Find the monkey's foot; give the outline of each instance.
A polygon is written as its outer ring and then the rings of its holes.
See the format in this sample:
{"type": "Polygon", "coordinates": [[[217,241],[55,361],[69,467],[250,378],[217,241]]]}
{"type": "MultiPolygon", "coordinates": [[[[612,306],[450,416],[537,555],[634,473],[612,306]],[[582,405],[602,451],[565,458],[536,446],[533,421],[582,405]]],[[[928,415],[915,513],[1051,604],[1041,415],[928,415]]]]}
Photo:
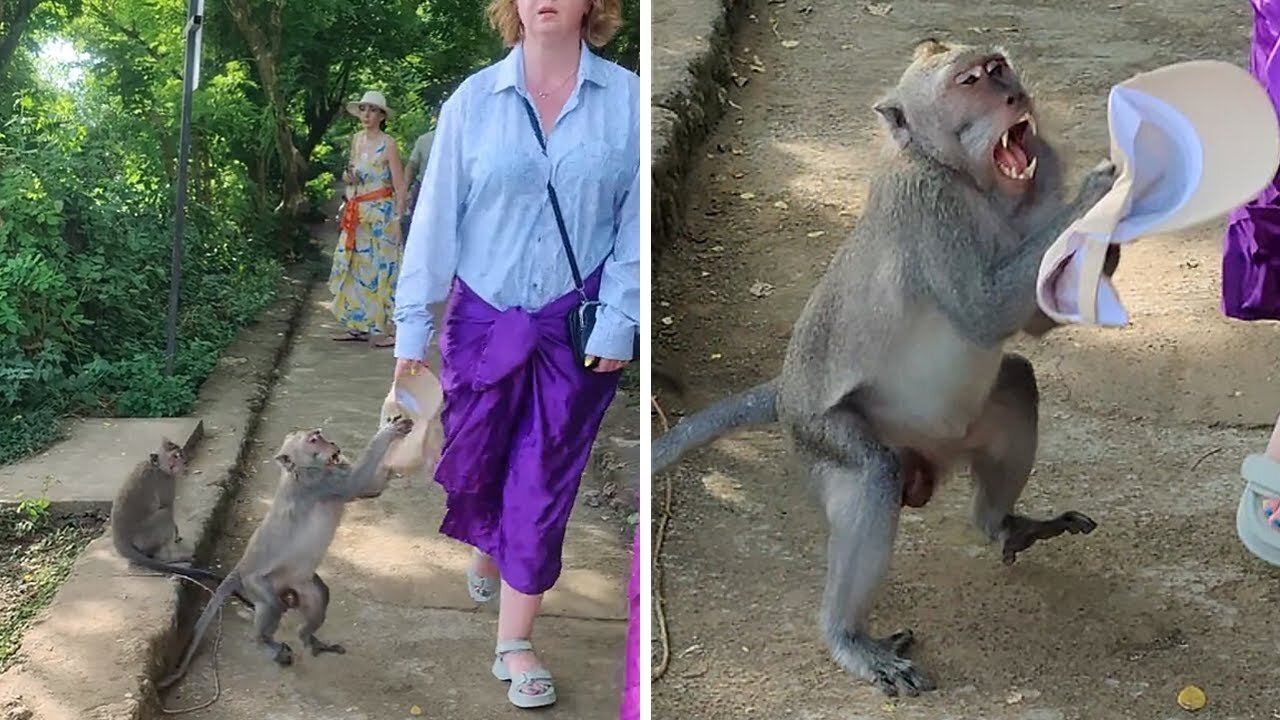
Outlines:
{"type": "Polygon", "coordinates": [[[1049,520],[1036,520],[1018,515],[1007,515],[1002,524],[1004,534],[1003,563],[1008,566],[1014,563],[1018,553],[1027,549],[1038,541],[1056,537],[1066,532],[1073,534],[1090,534],[1097,526],[1096,522],[1082,513],[1069,511],[1049,520]]]}
{"type": "Polygon", "coordinates": [[[266,640],[265,642],[272,655],[272,661],[281,666],[288,666],[292,664],[293,660],[293,653],[291,647],[283,641],[277,642],[266,640]]]}
{"type": "Polygon", "coordinates": [[[342,645],[334,643],[334,644],[325,643],[313,635],[308,637],[303,638],[304,645],[310,649],[313,656],[317,656],[323,653],[342,654],[346,653],[345,649],[342,645]]]}
{"type": "Polygon", "coordinates": [[[833,649],[835,661],[848,671],[867,680],[887,696],[896,697],[902,694],[914,697],[921,693],[936,689],[936,682],[919,666],[902,655],[914,644],[914,634],[910,629],[904,629],[882,639],[876,639],[856,633],[846,633],[833,649]]]}

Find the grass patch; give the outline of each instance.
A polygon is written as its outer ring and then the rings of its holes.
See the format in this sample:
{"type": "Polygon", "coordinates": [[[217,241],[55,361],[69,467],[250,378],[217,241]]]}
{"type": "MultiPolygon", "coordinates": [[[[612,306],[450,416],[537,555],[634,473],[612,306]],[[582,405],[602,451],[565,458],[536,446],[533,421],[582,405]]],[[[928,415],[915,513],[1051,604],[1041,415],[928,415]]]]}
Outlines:
{"type": "Polygon", "coordinates": [[[0,507],[0,673],[9,668],[20,647],[23,634],[37,614],[50,604],[57,590],[68,576],[77,558],[91,540],[99,534],[106,519],[93,514],[54,519],[48,513],[48,500],[27,500],[17,505],[0,507]]]}

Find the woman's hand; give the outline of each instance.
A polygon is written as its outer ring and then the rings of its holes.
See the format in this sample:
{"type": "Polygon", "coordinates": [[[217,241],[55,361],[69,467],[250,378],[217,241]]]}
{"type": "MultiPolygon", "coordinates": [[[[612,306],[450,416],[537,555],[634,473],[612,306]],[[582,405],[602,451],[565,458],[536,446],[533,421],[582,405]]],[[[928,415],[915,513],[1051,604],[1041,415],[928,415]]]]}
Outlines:
{"type": "Polygon", "coordinates": [[[604,358],[599,358],[589,355],[585,358],[589,362],[599,360],[593,369],[594,372],[600,373],[615,372],[621,370],[631,363],[628,361],[604,358]]]}
{"type": "Polygon", "coordinates": [[[417,375],[422,368],[425,368],[425,364],[421,361],[403,358],[397,358],[393,377],[396,379],[412,375],[417,375]]]}

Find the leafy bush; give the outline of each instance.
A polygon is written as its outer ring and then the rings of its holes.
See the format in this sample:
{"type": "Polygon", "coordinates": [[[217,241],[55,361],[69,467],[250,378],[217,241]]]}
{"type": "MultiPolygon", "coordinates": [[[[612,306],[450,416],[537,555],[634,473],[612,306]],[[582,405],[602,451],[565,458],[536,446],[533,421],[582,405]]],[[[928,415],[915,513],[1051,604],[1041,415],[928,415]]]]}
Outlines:
{"type": "Polygon", "coordinates": [[[247,184],[228,178],[205,179],[219,187],[211,204],[189,194],[178,335],[179,341],[173,376],[164,373],[174,202],[173,187],[155,149],[138,127],[103,115],[70,123],[55,102],[36,113],[17,116],[0,136],[0,463],[10,462],[58,438],[57,419],[65,415],[150,417],[187,413],[200,383],[211,372],[222,350],[272,299],[283,269],[267,239],[254,229],[273,230],[255,212],[247,184]]]}

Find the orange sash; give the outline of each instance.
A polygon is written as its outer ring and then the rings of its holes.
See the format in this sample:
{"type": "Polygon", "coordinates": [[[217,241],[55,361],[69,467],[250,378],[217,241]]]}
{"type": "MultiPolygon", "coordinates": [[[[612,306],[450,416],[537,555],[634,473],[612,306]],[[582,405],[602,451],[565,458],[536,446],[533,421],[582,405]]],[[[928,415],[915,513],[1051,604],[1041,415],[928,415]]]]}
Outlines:
{"type": "Polygon", "coordinates": [[[347,201],[344,210],[339,226],[344,238],[344,246],[347,252],[353,252],[355,248],[355,234],[358,223],[358,204],[390,197],[394,194],[391,186],[383,186],[382,188],[354,197],[347,201]]]}

